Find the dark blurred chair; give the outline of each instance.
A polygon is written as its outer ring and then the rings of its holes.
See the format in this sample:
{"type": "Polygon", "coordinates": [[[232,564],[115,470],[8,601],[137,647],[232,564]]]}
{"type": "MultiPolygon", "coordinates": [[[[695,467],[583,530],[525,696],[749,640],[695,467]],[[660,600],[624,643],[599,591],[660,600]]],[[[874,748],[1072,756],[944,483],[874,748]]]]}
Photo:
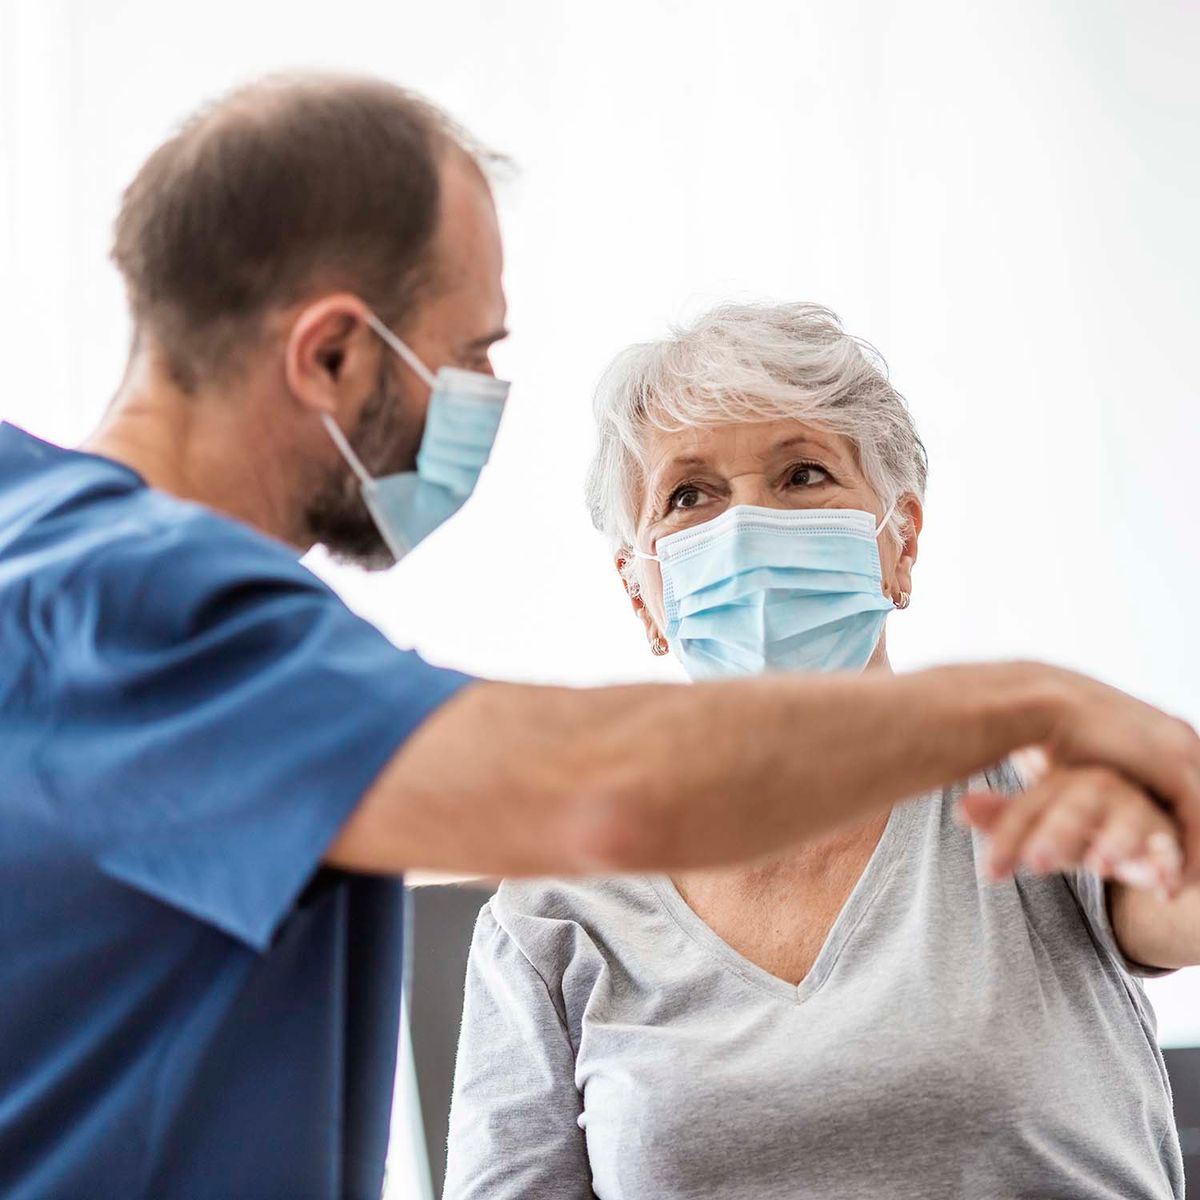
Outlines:
{"type": "Polygon", "coordinates": [[[1173,1090],[1177,1123],[1185,1164],[1187,1190],[1190,1195],[1200,1195],[1200,1047],[1165,1049],[1164,1054],[1173,1090]]]}
{"type": "Polygon", "coordinates": [[[455,885],[418,886],[409,892],[410,985],[408,998],[412,1051],[433,1195],[440,1198],[444,1180],[448,1121],[457,1044],[462,1011],[465,971],[474,925],[480,908],[491,897],[495,886],[455,885]]]}

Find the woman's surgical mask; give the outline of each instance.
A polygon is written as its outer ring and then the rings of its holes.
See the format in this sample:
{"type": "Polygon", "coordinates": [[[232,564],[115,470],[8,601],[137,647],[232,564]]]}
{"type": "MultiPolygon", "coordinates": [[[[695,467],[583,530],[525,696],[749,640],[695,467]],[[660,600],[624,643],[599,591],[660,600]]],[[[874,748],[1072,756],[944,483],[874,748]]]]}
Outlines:
{"type": "Polygon", "coordinates": [[[434,375],[406,344],[370,312],[365,321],[431,389],[425,427],[417,458],[417,469],[372,478],[331,415],[321,414],[325,427],[360,483],[363,499],[383,540],[397,561],[456,512],[470,496],[494,444],[510,384],[487,374],[444,366],[434,375]]]}
{"type": "Polygon", "coordinates": [[[863,671],[873,654],[892,603],[882,590],[882,574],[877,539],[896,508],[894,503],[878,527],[869,512],[846,509],[781,510],[745,505],[733,506],[711,521],[659,539],[654,556],[635,551],[635,556],[660,562],[667,639],[692,679],[757,674],[772,670],[863,671]]]}

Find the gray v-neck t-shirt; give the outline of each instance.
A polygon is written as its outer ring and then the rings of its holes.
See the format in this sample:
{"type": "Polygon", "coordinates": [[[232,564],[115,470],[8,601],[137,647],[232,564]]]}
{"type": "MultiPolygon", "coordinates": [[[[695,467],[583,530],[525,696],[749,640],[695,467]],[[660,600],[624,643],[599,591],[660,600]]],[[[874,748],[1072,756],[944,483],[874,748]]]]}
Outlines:
{"type": "MultiPolygon", "coordinates": [[[[471,951],[450,1130],[446,1200],[680,1200],[713,1196],[727,1200],[917,1200],[1055,1197],[1061,1200],[1179,1200],[1184,1184],[1169,1088],[1149,1003],[1113,938],[1101,883],[1090,875],[1031,877],[991,884],[983,873],[983,841],[953,818],[961,786],[898,807],[806,978],[797,988],[751,963],[707,928],[664,877],[506,883],[480,914],[471,951]]],[[[996,791],[1018,786],[1009,767],[987,776],[996,791]]]]}

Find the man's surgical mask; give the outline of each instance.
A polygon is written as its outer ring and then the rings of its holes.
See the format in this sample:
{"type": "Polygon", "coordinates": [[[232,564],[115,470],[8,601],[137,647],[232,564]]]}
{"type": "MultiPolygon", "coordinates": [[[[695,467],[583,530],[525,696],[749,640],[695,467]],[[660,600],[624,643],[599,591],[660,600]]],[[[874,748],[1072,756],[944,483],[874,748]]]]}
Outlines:
{"type": "Polygon", "coordinates": [[[510,384],[487,374],[444,366],[434,375],[406,344],[370,312],[365,321],[431,389],[425,427],[415,469],[372,478],[331,415],[321,414],[325,427],[359,481],[364,501],[380,534],[397,561],[406,555],[412,548],[452,516],[470,496],[494,444],[510,384]]]}
{"type": "Polygon", "coordinates": [[[771,670],[863,671],[872,657],[892,603],[883,592],[877,538],[895,509],[894,504],[878,527],[869,512],[845,509],[782,510],[738,504],[706,523],[664,537],[656,543],[657,556],[635,552],[635,556],[661,562],[667,640],[692,679],[758,674],[771,670]]]}

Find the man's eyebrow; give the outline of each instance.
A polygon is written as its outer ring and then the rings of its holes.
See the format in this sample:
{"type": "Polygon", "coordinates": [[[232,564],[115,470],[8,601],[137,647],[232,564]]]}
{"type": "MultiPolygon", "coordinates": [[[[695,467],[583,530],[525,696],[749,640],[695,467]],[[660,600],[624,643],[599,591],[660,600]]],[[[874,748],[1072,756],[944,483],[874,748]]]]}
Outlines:
{"type": "Polygon", "coordinates": [[[463,349],[469,351],[484,350],[509,336],[508,328],[501,327],[489,333],[465,343],[463,349]]]}

